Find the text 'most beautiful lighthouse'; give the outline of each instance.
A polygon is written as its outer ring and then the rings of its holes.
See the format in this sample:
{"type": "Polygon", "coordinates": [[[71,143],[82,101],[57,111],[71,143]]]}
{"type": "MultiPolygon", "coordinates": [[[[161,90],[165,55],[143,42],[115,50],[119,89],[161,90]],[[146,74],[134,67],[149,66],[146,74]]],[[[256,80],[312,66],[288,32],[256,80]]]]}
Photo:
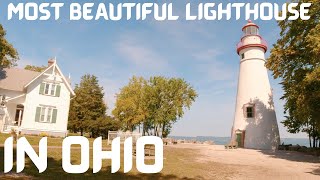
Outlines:
{"type": "Polygon", "coordinates": [[[267,45],[264,39],[259,34],[259,27],[250,21],[242,28],[244,34],[240,42],[237,46],[237,52],[240,58],[240,65],[236,103],[236,107],[234,121],[232,129],[232,140],[237,142],[240,147],[258,149],[275,149],[278,147],[280,139],[274,106],[271,86],[269,82],[267,70],[265,66],[265,54],[267,50],[267,45]]]}

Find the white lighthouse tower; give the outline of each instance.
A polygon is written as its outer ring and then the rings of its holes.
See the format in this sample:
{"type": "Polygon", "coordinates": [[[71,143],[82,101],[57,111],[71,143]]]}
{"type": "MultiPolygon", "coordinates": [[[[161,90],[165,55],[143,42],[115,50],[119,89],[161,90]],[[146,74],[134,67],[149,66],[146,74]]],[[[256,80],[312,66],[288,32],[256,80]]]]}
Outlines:
{"type": "Polygon", "coordinates": [[[265,54],[267,50],[267,45],[264,39],[259,34],[259,27],[250,21],[242,28],[244,34],[237,46],[237,52],[240,58],[240,67],[238,83],[238,88],[236,102],[236,107],[234,121],[232,129],[232,140],[237,142],[240,147],[256,149],[275,149],[278,147],[280,140],[279,133],[274,106],[271,86],[269,82],[267,70],[265,66],[265,54]]]}

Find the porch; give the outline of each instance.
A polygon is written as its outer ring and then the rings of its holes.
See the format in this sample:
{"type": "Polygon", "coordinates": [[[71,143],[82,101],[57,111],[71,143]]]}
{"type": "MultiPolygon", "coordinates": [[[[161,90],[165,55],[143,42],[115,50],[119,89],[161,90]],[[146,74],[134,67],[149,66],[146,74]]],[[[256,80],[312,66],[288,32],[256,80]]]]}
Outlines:
{"type": "Polygon", "coordinates": [[[3,107],[2,110],[0,110],[2,114],[0,114],[0,120],[2,123],[1,132],[6,133],[10,133],[13,128],[16,132],[20,131],[20,129],[23,118],[24,105],[18,104],[13,108],[3,107]]]}
{"type": "Polygon", "coordinates": [[[5,101],[5,103],[2,103],[1,107],[0,108],[0,131],[4,133],[10,133],[13,128],[16,132],[19,132],[20,130],[21,124],[23,120],[24,108],[24,97],[22,96],[23,97],[12,98],[5,101]]]}

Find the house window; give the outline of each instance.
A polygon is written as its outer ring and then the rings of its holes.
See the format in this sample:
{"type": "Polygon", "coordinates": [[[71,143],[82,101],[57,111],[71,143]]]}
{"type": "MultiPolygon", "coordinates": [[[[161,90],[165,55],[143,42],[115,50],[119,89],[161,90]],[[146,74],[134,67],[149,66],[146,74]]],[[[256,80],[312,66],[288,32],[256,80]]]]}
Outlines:
{"type": "Polygon", "coordinates": [[[53,107],[49,106],[39,106],[41,107],[37,107],[36,112],[36,116],[35,121],[37,122],[50,123],[54,123],[56,122],[57,114],[57,109],[53,107]]]}
{"type": "Polygon", "coordinates": [[[52,108],[50,107],[51,108],[47,108],[47,119],[46,117],[47,121],[45,122],[51,122],[52,112],[52,108]]]}
{"type": "Polygon", "coordinates": [[[241,55],[241,59],[244,59],[245,58],[245,54],[243,52],[241,55]]]}
{"type": "Polygon", "coordinates": [[[45,118],[46,108],[44,107],[41,108],[40,118],[40,122],[44,122],[45,118]]]}
{"type": "Polygon", "coordinates": [[[249,118],[254,118],[254,107],[253,106],[249,106],[247,107],[246,108],[246,117],[249,118]]]}
{"type": "Polygon", "coordinates": [[[56,87],[56,85],[51,83],[45,83],[45,89],[44,94],[47,95],[53,95],[51,96],[55,95],[56,87]]]}
{"type": "Polygon", "coordinates": [[[59,84],[44,82],[45,83],[41,83],[40,87],[40,91],[39,94],[41,94],[46,95],[59,97],[60,95],[61,86],[59,84]]]}
{"type": "Polygon", "coordinates": [[[44,94],[48,95],[49,94],[50,84],[45,84],[45,90],[44,94]]]}
{"type": "Polygon", "coordinates": [[[52,84],[51,87],[50,95],[54,96],[55,94],[56,89],[56,85],[54,84],[52,84]]]}

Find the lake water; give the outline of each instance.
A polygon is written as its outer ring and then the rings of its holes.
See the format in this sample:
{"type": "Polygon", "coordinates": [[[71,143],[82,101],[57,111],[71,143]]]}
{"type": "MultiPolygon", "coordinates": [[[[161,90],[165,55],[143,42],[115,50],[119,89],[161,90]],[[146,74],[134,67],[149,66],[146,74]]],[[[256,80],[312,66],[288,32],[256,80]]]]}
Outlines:
{"type": "MultiPolygon", "coordinates": [[[[192,137],[182,136],[170,136],[170,138],[185,140],[194,140],[202,142],[207,141],[213,141],[215,144],[220,145],[224,145],[229,143],[230,141],[230,137],[221,137],[203,136],[192,137]]],[[[306,138],[281,138],[281,145],[284,141],[284,144],[290,144],[294,145],[299,144],[300,146],[304,146],[309,147],[309,140],[306,138]]]]}

